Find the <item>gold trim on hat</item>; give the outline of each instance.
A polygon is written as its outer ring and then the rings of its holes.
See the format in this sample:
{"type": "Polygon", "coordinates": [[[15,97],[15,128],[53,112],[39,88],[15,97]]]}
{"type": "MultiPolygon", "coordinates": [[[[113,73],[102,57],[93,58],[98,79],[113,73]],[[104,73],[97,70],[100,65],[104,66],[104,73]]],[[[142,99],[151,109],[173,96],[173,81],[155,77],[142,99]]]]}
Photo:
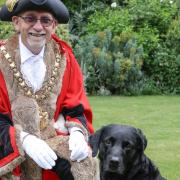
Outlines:
{"type": "Polygon", "coordinates": [[[6,3],[7,8],[9,12],[12,12],[15,6],[18,1],[19,0],[7,0],[6,3]]]}

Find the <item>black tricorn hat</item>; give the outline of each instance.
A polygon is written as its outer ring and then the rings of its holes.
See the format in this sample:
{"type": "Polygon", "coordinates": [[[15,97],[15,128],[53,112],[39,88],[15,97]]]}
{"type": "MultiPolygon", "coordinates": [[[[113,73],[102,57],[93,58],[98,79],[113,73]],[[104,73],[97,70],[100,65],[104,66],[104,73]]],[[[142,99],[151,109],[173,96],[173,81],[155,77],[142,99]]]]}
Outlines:
{"type": "Polygon", "coordinates": [[[0,20],[3,21],[12,21],[12,17],[19,14],[19,13],[30,10],[44,10],[49,12],[53,14],[56,19],[57,19],[58,23],[62,23],[63,24],[68,22],[69,18],[69,14],[68,10],[64,4],[59,0],[7,0],[5,6],[4,4],[0,10],[0,20]]]}

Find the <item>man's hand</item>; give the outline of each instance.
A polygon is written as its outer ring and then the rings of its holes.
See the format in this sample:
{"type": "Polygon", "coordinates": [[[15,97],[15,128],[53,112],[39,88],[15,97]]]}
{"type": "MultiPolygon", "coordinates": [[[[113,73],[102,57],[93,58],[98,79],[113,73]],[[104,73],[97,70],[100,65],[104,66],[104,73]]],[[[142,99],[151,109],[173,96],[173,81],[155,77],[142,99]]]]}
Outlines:
{"type": "Polygon", "coordinates": [[[70,158],[72,161],[76,161],[77,160],[79,162],[87,157],[89,153],[89,149],[86,140],[85,142],[85,138],[82,132],[79,131],[78,128],[75,127],[70,129],[69,146],[69,150],[71,150],[71,154],[70,158]]]}
{"type": "Polygon", "coordinates": [[[46,144],[46,142],[40,139],[35,136],[34,136],[22,131],[20,135],[21,136],[22,144],[24,151],[38,164],[41,168],[48,169],[52,169],[53,166],[55,166],[55,160],[57,160],[57,156],[53,150],[46,144]]]}

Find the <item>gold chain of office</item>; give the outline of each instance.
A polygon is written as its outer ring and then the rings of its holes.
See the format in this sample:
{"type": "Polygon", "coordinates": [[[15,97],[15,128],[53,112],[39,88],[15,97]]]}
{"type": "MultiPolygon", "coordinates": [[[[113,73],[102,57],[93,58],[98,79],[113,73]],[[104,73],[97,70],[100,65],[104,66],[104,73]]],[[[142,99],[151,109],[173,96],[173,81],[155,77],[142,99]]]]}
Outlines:
{"type": "MultiPolygon", "coordinates": [[[[13,72],[13,74],[18,83],[18,85],[23,91],[26,96],[36,99],[37,101],[41,101],[47,97],[50,93],[52,89],[55,85],[57,80],[57,77],[59,73],[60,68],[62,64],[61,63],[66,59],[61,59],[66,57],[64,56],[60,56],[57,52],[56,55],[56,60],[54,66],[53,64],[52,72],[52,76],[51,76],[49,81],[42,87],[41,92],[43,92],[39,95],[36,95],[38,94],[32,92],[32,91],[27,85],[25,81],[22,77],[22,73],[17,69],[17,65],[16,64],[12,59],[10,55],[7,51],[5,47],[6,46],[2,46],[1,45],[0,50],[3,54],[6,60],[8,61],[10,68],[13,72]]],[[[41,107],[39,107],[40,123],[40,128],[41,130],[45,128],[47,126],[48,122],[48,114],[45,110],[44,112],[41,107]]]]}
{"type": "Polygon", "coordinates": [[[19,87],[24,90],[24,94],[37,100],[41,100],[40,101],[44,99],[48,96],[55,85],[57,80],[57,75],[60,73],[58,72],[60,69],[62,58],[66,58],[64,56],[60,56],[57,52],[56,55],[56,60],[54,66],[53,64],[52,72],[52,76],[51,76],[49,81],[44,85],[40,91],[44,92],[42,93],[39,95],[38,95],[31,90],[27,85],[25,81],[22,77],[22,73],[17,69],[17,65],[16,64],[12,59],[10,55],[7,51],[5,47],[6,46],[1,46],[0,49],[3,54],[5,58],[9,63],[10,68],[13,72],[13,74],[18,83],[19,87]]]}

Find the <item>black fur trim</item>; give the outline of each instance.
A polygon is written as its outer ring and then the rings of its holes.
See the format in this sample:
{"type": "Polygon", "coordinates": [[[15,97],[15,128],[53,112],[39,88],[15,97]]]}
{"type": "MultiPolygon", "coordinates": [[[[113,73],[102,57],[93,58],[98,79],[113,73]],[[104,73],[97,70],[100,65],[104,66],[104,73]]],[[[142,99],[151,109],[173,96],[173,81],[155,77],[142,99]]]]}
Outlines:
{"type": "Polygon", "coordinates": [[[0,159],[2,159],[10,154],[14,152],[12,147],[11,144],[9,130],[10,126],[14,125],[13,124],[9,116],[4,114],[0,113],[0,159]]]}
{"type": "Polygon", "coordinates": [[[13,123],[9,116],[10,115],[0,113],[0,127],[4,125],[9,125],[13,126],[13,123]]]}
{"type": "Polygon", "coordinates": [[[84,108],[82,104],[80,104],[72,108],[68,108],[64,107],[62,111],[62,113],[66,120],[67,115],[68,116],[69,116],[73,118],[77,118],[87,130],[87,126],[86,119],[83,113],[84,112],[84,108]]]}

